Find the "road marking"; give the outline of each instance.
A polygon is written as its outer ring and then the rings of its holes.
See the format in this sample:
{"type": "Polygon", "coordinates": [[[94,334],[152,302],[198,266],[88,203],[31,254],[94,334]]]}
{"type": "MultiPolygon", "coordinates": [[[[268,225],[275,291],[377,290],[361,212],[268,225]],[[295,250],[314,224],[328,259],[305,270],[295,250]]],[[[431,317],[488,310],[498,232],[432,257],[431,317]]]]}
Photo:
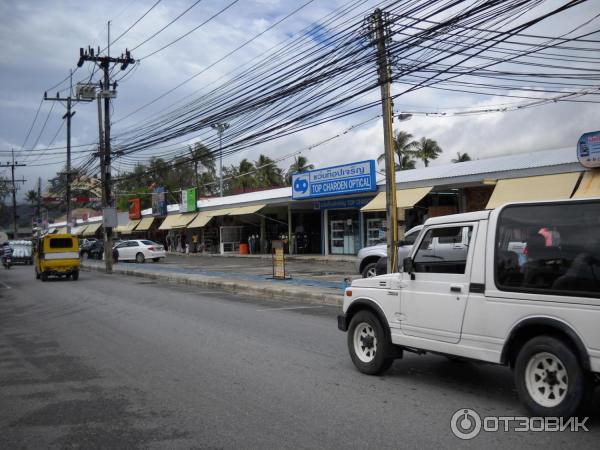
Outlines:
{"type": "Polygon", "coordinates": [[[0,280],[0,284],[2,284],[5,288],[11,290],[9,289],[13,289],[5,283],[1,281],[0,280]]]}
{"type": "Polygon", "coordinates": [[[307,309],[318,308],[322,308],[325,306],[299,306],[295,307],[286,307],[276,308],[258,309],[256,310],[257,312],[272,311],[286,310],[307,309]]]}

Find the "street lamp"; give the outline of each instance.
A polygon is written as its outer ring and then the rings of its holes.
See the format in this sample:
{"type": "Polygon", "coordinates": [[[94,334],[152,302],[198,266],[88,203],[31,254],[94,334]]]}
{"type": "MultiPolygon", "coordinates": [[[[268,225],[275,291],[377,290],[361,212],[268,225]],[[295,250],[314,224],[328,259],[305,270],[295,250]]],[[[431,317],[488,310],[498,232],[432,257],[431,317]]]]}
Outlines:
{"type": "Polygon", "coordinates": [[[217,131],[219,138],[219,153],[220,157],[219,166],[219,178],[220,196],[223,197],[223,185],[222,162],[222,136],[225,130],[226,130],[231,126],[225,122],[218,122],[211,125],[211,127],[217,131]]]}

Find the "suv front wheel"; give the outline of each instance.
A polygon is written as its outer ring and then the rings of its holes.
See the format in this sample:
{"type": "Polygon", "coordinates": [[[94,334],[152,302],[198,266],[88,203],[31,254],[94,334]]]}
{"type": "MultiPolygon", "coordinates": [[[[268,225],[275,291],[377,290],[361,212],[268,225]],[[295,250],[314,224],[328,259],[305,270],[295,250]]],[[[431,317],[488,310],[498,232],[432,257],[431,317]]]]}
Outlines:
{"type": "Polygon", "coordinates": [[[592,384],[590,375],[582,368],[576,355],[562,340],[549,336],[538,336],[525,343],[518,353],[515,364],[515,382],[518,394],[522,401],[532,414],[536,416],[569,417],[574,415],[589,401],[592,394],[592,384]]]}
{"type": "Polygon", "coordinates": [[[357,313],[352,317],[347,334],[347,341],[350,355],[353,362],[360,372],[371,375],[375,375],[383,372],[389,368],[394,361],[390,356],[392,349],[392,345],[379,320],[372,312],[364,310],[357,313]]]}

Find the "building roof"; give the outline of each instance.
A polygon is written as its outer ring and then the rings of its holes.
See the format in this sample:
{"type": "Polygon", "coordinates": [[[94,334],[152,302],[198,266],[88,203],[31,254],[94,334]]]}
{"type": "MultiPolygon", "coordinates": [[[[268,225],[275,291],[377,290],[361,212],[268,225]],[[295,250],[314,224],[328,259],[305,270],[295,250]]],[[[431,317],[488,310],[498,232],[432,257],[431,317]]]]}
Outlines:
{"type": "MultiPolygon", "coordinates": [[[[501,179],[579,171],[584,170],[578,162],[575,147],[524,153],[520,153],[451,164],[446,164],[396,172],[396,182],[399,187],[403,188],[427,186],[440,186],[479,182],[485,179],[501,179]]],[[[380,181],[378,185],[383,185],[386,181],[380,181]]]]}

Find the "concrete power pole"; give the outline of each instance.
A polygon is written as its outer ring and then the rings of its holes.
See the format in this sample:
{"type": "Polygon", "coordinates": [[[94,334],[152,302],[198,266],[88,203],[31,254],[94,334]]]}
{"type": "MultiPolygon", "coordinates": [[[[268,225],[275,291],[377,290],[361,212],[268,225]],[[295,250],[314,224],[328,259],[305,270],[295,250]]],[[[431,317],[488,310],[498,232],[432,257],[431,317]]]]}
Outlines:
{"type": "MultiPolygon", "coordinates": [[[[111,57],[110,53],[106,56],[101,56],[95,53],[93,48],[88,47],[86,52],[82,47],[80,50],[80,56],[77,66],[81,67],[85,61],[97,63],[103,72],[103,79],[98,96],[99,108],[99,127],[101,131],[101,115],[100,99],[104,98],[104,135],[100,132],[100,151],[101,173],[103,189],[102,195],[103,205],[103,209],[106,213],[114,208],[111,189],[111,155],[112,157],[110,135],[111,130],[110,119],[110,99],[116,97],[116,84],[115,82],[111,91],[110,76],[109,72],[111,64],[121,64],[121,70],[125,70],[129,65],[135,63],[128,50],[118,58],[111,57]]],[[[112,273],[112,237],[113,227],[104,225],[104,250],[106,273],[112,273]]]]}
{"type": "Polygon", "coordinates": [[[218,122],[210,126],[217,131],[219,140],[219,156],[220,154],[219,163],[219,178],[220,196],[223,197],[223,183],[222,162],[223,158],[222,151],[222,138],[224,131],[228,129],[231,126],[227,123],[223,122],[218,122]]]}
{"type": "Polygon", "coordinates": [[[391,94],[391,72],[386,47],[388,36],[387,28],[381,9],[376,9],[369,19],[369,28],[373,40],[377,47],[379,84],[380,84],[383,118],[385,161],[386,187],[387,235],[388,273],[394,273],[398,271],[398,253],[397,249],[398,239],[397,207],[395,173],[393,122],[393,112],[391,94]]]}
{"type": "Polygon", "coordinates": [[[16,191],[17,190],[16,185],[17,182],[21,182],[23,183],[27,180],[15,180],[15,167],[22,167],[27,165],[25,164],[21,164],[15,161],[14,154],[14,150],[11,150],[12,158],[12,163],[6,163],[6,165],[11,167],[11,178],[13,213],[13,239],[17,239],[18,235],[18,216],[17,212],[16,191]]]}
{"type": "MultiPolygon", "coordinates": [[[[67,111],[63,117],[67,122],[67,138],[66,161],[66,193],[65,197],[66,205],[66,211],[67,233],[71,233],[71,183],[72,179],[71,160],[71,120],[75,113],[72,109],[74,101],[72,98],[72,71],[71,73],[71,84],[69,94],[69,96],[65,98],[60,97],[59,93],[57,93],[55,98],[49,98],[45,92],[44,95],[44,100],[53,101],[65,102],[66,109],[67,111]]],[[[91,100],[78,98],[77,101],[89,101],[91,100]]]]}

